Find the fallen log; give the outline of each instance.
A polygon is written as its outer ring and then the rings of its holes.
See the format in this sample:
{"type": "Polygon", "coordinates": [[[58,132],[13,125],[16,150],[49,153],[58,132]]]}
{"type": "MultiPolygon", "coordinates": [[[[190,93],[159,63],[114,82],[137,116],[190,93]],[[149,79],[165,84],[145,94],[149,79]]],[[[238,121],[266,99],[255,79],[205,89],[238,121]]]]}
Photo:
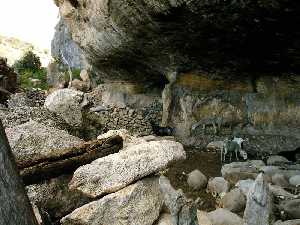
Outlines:
{"type": "Polygon", "coordinates": [[[123,139],[119,136],[114,136],[106,139],[95,140],[83,143],[77,146],[61,149],[61,151],[54,151],[53,150],[54,154],[34,162],[29,165],[23,166],[25,165],[19,165],[20,173],[23,179],[23,182],[27,185],[37,183],[43,180],[52,178],[57,177],[63,174],[69,174],[75,171],[79,167],[86,164],[90,163],[94,160],[98,158],[104,157],[110,154],[117,153],[121,149],[123,145],[123,139]]]}

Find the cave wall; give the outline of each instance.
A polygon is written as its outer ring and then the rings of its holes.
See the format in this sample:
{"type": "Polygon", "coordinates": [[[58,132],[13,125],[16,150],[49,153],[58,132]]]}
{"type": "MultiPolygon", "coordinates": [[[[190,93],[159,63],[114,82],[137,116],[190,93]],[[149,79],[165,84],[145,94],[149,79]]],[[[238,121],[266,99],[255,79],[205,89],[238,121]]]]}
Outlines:
{"type": "Polygon", "coordinates": [[[88,60],[95,68],[99,75],[110,79],[115,78],[149,80],[160,79],[164,75],[175,70],[181,72],[188,71],[197,67],[205,68],[209,70],[228,68],[243,71],[247,70],[260,71],[299,71],[300,28],[296,24],[300,23],[300,5],[297,1],[289,0],[230,0],[226,1],[216,0],[209,1],[205,0],[70,0],[59,0],[55,2],[60,6],[60,13],[68,27],[73,40],[80,46],[88,60]]]}
{"type": "Polygon", "coordinates": [[[171,93],[166,101],[172,102],[170,104],[167,121],[168,125],[175,128],[176,135],[184,144],[193,146],[204,147],[211,141],[222,140],[232,135],[249,138],[249,142],[246,143],[246,149],[250,152],[263,152],[274,153],[284,151],[292,151],[297,149],[300,145],[300,80],[299,76],[293,75],[287,75],[283,77],[277,76],[264,75],[256,76],[244,75],[242,79],[234,79],[215,76],[199,72],[193,72],[189,73],[181,74],[180,78],[173,84],[171,93]],[[217,129],[214,129],[214,122],[217,129]]]}

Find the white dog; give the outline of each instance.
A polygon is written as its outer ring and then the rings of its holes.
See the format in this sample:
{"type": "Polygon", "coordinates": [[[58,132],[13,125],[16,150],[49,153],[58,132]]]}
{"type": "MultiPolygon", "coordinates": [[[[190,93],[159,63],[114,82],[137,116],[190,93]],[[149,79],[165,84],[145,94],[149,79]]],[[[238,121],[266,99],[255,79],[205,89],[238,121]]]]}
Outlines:
{"type": "Polygon", "coordinates": [[[222,149],[221,150],[221,161],[225,161],[227,153],[228,154],[230,154],[230,160],[231,162],[232,154],[235,153],[236,159],[237,161],[238,159],[238,154],[242,156],[242,157],[245,161],[248,157],[247,154],[243,149],[242,151],[242,143],[247,140],[244,140],[246,139],[234,137],[233,140],[229,140],[229,139],[224,140],[224,144],[222,149]]]}

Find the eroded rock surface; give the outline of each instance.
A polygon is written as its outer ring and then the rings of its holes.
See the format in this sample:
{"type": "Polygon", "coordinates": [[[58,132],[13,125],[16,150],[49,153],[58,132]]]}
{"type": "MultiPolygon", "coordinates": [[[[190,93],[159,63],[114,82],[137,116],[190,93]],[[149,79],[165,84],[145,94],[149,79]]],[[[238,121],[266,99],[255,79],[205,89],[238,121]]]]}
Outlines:
{"type": "Polygon", "coordinates": [[[76,91],[71,89],[62,89],[54,92],[48,96],[47,97],[45,101],[45,107],[50,111],[55,113],[61,117],[69,124],[76,127],[80,126],[82,123],[82,119],[81,104],[83,100],[83,92],[76,91]]]}
{"type": "Polygon", "coordinates": [[[192,200],[186,198],[182,190],[181,189],[177,190],[174,189],[167,178],[163,176],[161,176],[159,180],[160,189],[163,195],[164,201],[164,202],[169,210],[170,211],[172,224],[177,225],[198,225],[197,210],[196,206],[192,200]]]}
{"type": "Polygon", "coordinates": [[[263,174],[259,174],[256,179],[253,185],[250,189],[247,196],[247,201],[246,208],[244,214],[244,224],[247,225],[269,225],[272,223],[273,217],[272,219],[273,215],[272,209],[273,211],[272,199],[269,188],[268,184],[265,179],[263,174]]]}
{"type": "Polygon", "coordinates": [[[81,167],[75,171],[72,181],[70,183],[70,188],[75,188],[92,197],[97,197],[107,193],[111,193],[117,191],[131,183],[139,179],[164,169],[171,164],[179,160],[185,159],[186,155],[182,145],[180,143],[172,141],[164,141],[153,141],[128,147],[125,151],[102,158],[94,161],[90,164],[81,167]]]}
{"type": "Polygon", "coordinates": [[[24,124],[10,128],[6,128],[5,132],[7,136],[11,147],[14,154],[16,158],[17,163],[20,168],[23,168],[27,165],[31,165],[36,162],[48,157],[63,148],[71,147],[79,144],[83,142],[82,140],[69,134],[65,131],[56,129],[57,128],[49,127],[34,121],[31,121],[24,124]]]}
{"type": "Polygon", "coordinates": [[[128,0],[116,1],[103,1],[67,0],[63,1],[55,0],[60,8],[60,13],[67,25],[73,39],[83,50],[88,59],[102,75],[135,79],[142,79],[146,77],[154,79],[167,72],[172,66],[187,70],[197,64],[204,65],[208,67],[221,67],[228,64],[234,67],[253,68],[261,69],[266,67],[277,68],[297,68],[298,63],[297,58],[299,50],[298,28],[288,26],[300,20],[296,16],[300,10],[293,1],[282,2],[278,1],[262,1],[256,2],[248,1],[230,1],[223,4],[217,1],[180,0],[166,1],[133,1],[128,0]]]}
{"type": "Polygon", "coordinates": [[[105,224],[124,225],[152,225],[158,218],[163,201],[161,193],[159,189],[158,177],[152,177],[150,178],[146,178],[121,190],[115,193],[110,194],[98,200],[85,205],[77,209],[65,217],[61,221],[62,225],[71,225],[75,224],[80,225],[105,224]]]}
{"type": "Polygon", "coordinates": [[[212,223],[214,225],[243,225],[243,221],[242,218],[226,209],[221,209],[221,208],[214,211],[208,213],[208,217],[212,223]]]}

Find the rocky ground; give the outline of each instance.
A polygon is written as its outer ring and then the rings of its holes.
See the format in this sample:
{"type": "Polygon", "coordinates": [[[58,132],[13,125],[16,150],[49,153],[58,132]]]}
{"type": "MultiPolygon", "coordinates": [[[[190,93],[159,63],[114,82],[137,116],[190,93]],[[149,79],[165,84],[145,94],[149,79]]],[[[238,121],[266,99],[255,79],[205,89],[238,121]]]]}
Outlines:
{"type": "MultiPolygon", "coordinates": [[[[185,148],[172,137],[159,137],[154,135],[149,120],[159,118],[158,107],[134,107],[127,102],[125,107],[103,104],[103,98],[99,98],[102,102],[97,102],[95,98],[89,98],[93,93],[86,94],[72,89],[61,89],[49,94],[38,92],[19,93],[11,96],[6,105],[1,106],[0,115],[6,129],[6,133],[24,180],[27,184],[27,193],[40,219],[40,224],[80,224],[84,225],[101,224],[169,225],[174,224],[228,225],[247,224],[260,225],[265,224],[288,225],[298,225],[300,218],[300,199],[299,186],[300,166],[299,161],[291,161],[279,155],[267,156],[263,161],[253,157],[246,161],[221,163],[218,142],[210,143],[207,149],[185,148]],[[107,126],[107,122],[102,122],[87,129],[83,127],[87,119],[85,113],[92,114],[100,121],[106,118],[118,118],[118,122],[107,126]],[[113,141],[116,136],[121,137],[123,144],[113,141]],[[77,149],[87,156],[77,156],[77,149]],[[91,140],[98,137],[98,141],[87,142],[83,139],[91,140]],[[113,131],[113,128],[130,128],[113,131]],[[123,123],[128,119],[128,127],[123,123]],[[35,179],[38,174],[40,179],[35,179]]],[[[149,102],[148,98],[139,96],[139,102],[149,102]]],[[[156,105],[155,98],[150,101],[156,105]]],[[[119,96],[110,99],[120,99],[119,96]]]]}

